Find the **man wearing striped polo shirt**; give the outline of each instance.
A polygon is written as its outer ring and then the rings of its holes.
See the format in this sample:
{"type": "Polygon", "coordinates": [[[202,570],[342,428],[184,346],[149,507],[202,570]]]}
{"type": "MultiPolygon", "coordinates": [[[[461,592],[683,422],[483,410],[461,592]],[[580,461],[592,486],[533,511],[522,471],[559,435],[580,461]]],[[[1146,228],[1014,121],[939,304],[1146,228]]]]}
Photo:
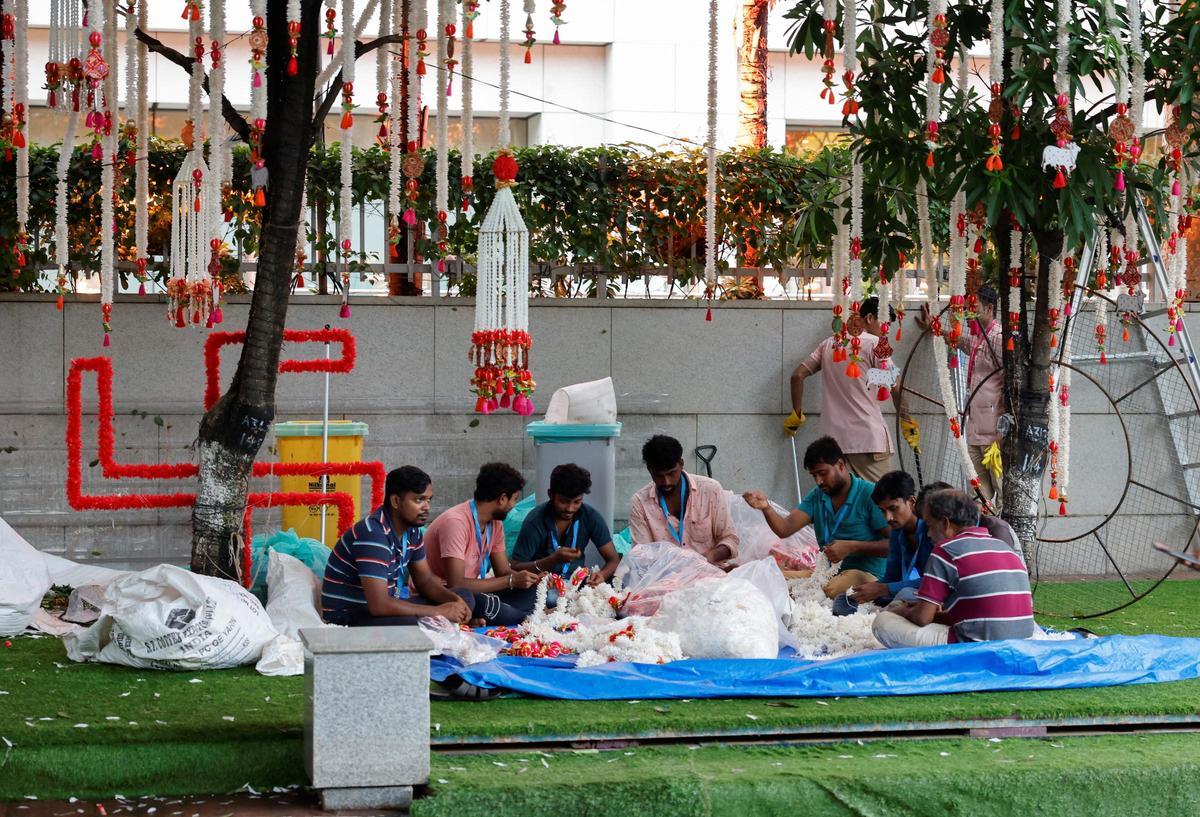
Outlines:
{"type": "Polygon", "coordinates": [[[971,497],[959,490],[942,490],[928,497],[924,510],[925,523],[935,544],[926,564],[916,603],[897,602],[877,615],[872,629],[877,639],[887,648],[929,646],[949,643],[1031,638],[1035,627],[1029,581],[1024,564],[1011,547],[990,536],[985,528],[979,526],[979,511],[971,497]]]}
{"type": "Polygon", "coordinates": [[[470,591],[446,589],[427,564],[421,528],[428,520],[432,495],[431,479],[424,471],[412,466],[404,466],[388,473],[385,485],[385,503],[345,532],[333,548],[326,568],[322,590],[322,616],[327,623],[355,626],[416,625],[420,616],[442,616],[456,623],[467,623],[476,601],[470,591]],[[410,595],[410,580],[418,595],[410,595]]]}

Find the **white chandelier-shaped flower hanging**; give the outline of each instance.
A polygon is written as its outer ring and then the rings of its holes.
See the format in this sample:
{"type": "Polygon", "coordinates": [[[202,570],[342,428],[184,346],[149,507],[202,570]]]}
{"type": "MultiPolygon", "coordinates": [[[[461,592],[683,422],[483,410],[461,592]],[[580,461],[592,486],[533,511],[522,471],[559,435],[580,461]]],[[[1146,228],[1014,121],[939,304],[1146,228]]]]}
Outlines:
{"type": "Polygon", "coordinates": [[[530,371],[529,358],[532,342],[528,324],[529,274],[528,248],[529,236],[512,191],[519,167],[512,153],[509,114],[510,59],[509,52],[510,0],[501,0],[499,143],[501,147],[493,164],[497,192],[480,228],[477,256],[478,260],[475,324],[469,357],[475,367],[471,388],[476,395],[476,411],[485,414],[508,407],[521,416],[531,415],[535,407],[530,397],[536,386],[530,371]]]}

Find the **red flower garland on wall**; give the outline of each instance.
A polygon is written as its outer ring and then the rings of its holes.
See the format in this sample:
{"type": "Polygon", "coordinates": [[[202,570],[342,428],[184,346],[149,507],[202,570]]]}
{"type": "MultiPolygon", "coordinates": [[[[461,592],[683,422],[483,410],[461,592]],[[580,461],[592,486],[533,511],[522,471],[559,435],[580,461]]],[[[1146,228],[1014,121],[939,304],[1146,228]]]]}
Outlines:
{"type": "MultiPolygon", "coordinates": [[[[317,372],[348,373],[353,370],[356,360],[356,342],[352,333],[345,329],[321,329],[317,330],[284,330],[284,342],[307,343],[341,343],[342,357],[327,360],[320,358],[301,360],[280,360],[279,373],[317,372]]],[[[204,353],[206,380],[204,403],[206,411],[212,408],[220,398],[220,349],[226,345],[244,343],[246,332],[210,332],[206,339],[204,353]]]]}

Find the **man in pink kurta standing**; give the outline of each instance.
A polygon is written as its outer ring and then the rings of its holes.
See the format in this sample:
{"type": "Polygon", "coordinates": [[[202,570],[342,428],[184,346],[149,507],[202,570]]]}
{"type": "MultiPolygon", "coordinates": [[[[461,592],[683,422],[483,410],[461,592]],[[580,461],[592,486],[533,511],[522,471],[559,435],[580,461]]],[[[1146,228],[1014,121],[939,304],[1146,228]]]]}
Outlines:
{"type": "Polygon", "coordinates": [[[982,497],[995,509],[998,504],[1000,485],[990,469],[984,466],[984,454],[990,446],[999,442],[998,422],[1005,412],[1004,381],[1002,369],[1003,349],[1003,331],[995,316],[997,293],[991,286],[983,285],[978,292],[979,312],[971,332],[960,337],[959,348],[968,355],[968,413],[966,425],[968,448],[973,465],[980,480],[982,497]]]}
{"type": "Polygon", "coordinates": [[[636,545],[654,542],[669,542],[696,551],[711,564],[722,564],[737,556],[739,538],[731,519],[724,490],[716,480],[684,471],[683,450],[679,441],[664,435],[655,435],[642,448],[643,461],[653,481],[633,495],[629,518],[632,543],[636,545]]]}
{"type": "Polygon", "coordinates": [[[881,331],[878,313],[878,298],[872,297],[863,301],[859,309],[860,327],[860,377],[847,377],[848,361],[835,363],[833,359],[835,344],[833,336],[822,341],[806,360],[796,368],[791,377],[792,414],[785,421],[785,431],[791,437],[805,420],[802,408],[805,379],[818,373],[822,375],[820,434],[836,440],[851,470],[862,479],[873,482],[895,469],[891,436],[876,395],[867,385],[867,369],[878,365],[879,361],[891,354],[880,354],[881,331]]]}

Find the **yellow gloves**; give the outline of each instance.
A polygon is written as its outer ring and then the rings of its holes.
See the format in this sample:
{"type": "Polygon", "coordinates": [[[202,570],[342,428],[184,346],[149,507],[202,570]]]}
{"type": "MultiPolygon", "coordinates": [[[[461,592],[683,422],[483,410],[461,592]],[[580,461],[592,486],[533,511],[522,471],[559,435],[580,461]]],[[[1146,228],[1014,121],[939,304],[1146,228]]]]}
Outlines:
{"type": "Polygon", "coordinates": [[[985,449],[982,458],[982,464],[992,475],[994,480],[998,483],[1002,476],[1003,467],[1001,451],[997,442],[994,442],[985,449]]]}
{"type": "Polygon", "coordinates": [[[806,421],[806,416],[802,413],[798,414],[794,411],[784,420],[784,426],[785,434],[789,437],[794,437],[798,430],[806,421]]]}
{"type": "Polygon", "coordinates": [[[910,417],[901,417],[900,424],[901,433],[906,442],[913,451],[920,453],[920,427],[916,420],[910,417]]]}

